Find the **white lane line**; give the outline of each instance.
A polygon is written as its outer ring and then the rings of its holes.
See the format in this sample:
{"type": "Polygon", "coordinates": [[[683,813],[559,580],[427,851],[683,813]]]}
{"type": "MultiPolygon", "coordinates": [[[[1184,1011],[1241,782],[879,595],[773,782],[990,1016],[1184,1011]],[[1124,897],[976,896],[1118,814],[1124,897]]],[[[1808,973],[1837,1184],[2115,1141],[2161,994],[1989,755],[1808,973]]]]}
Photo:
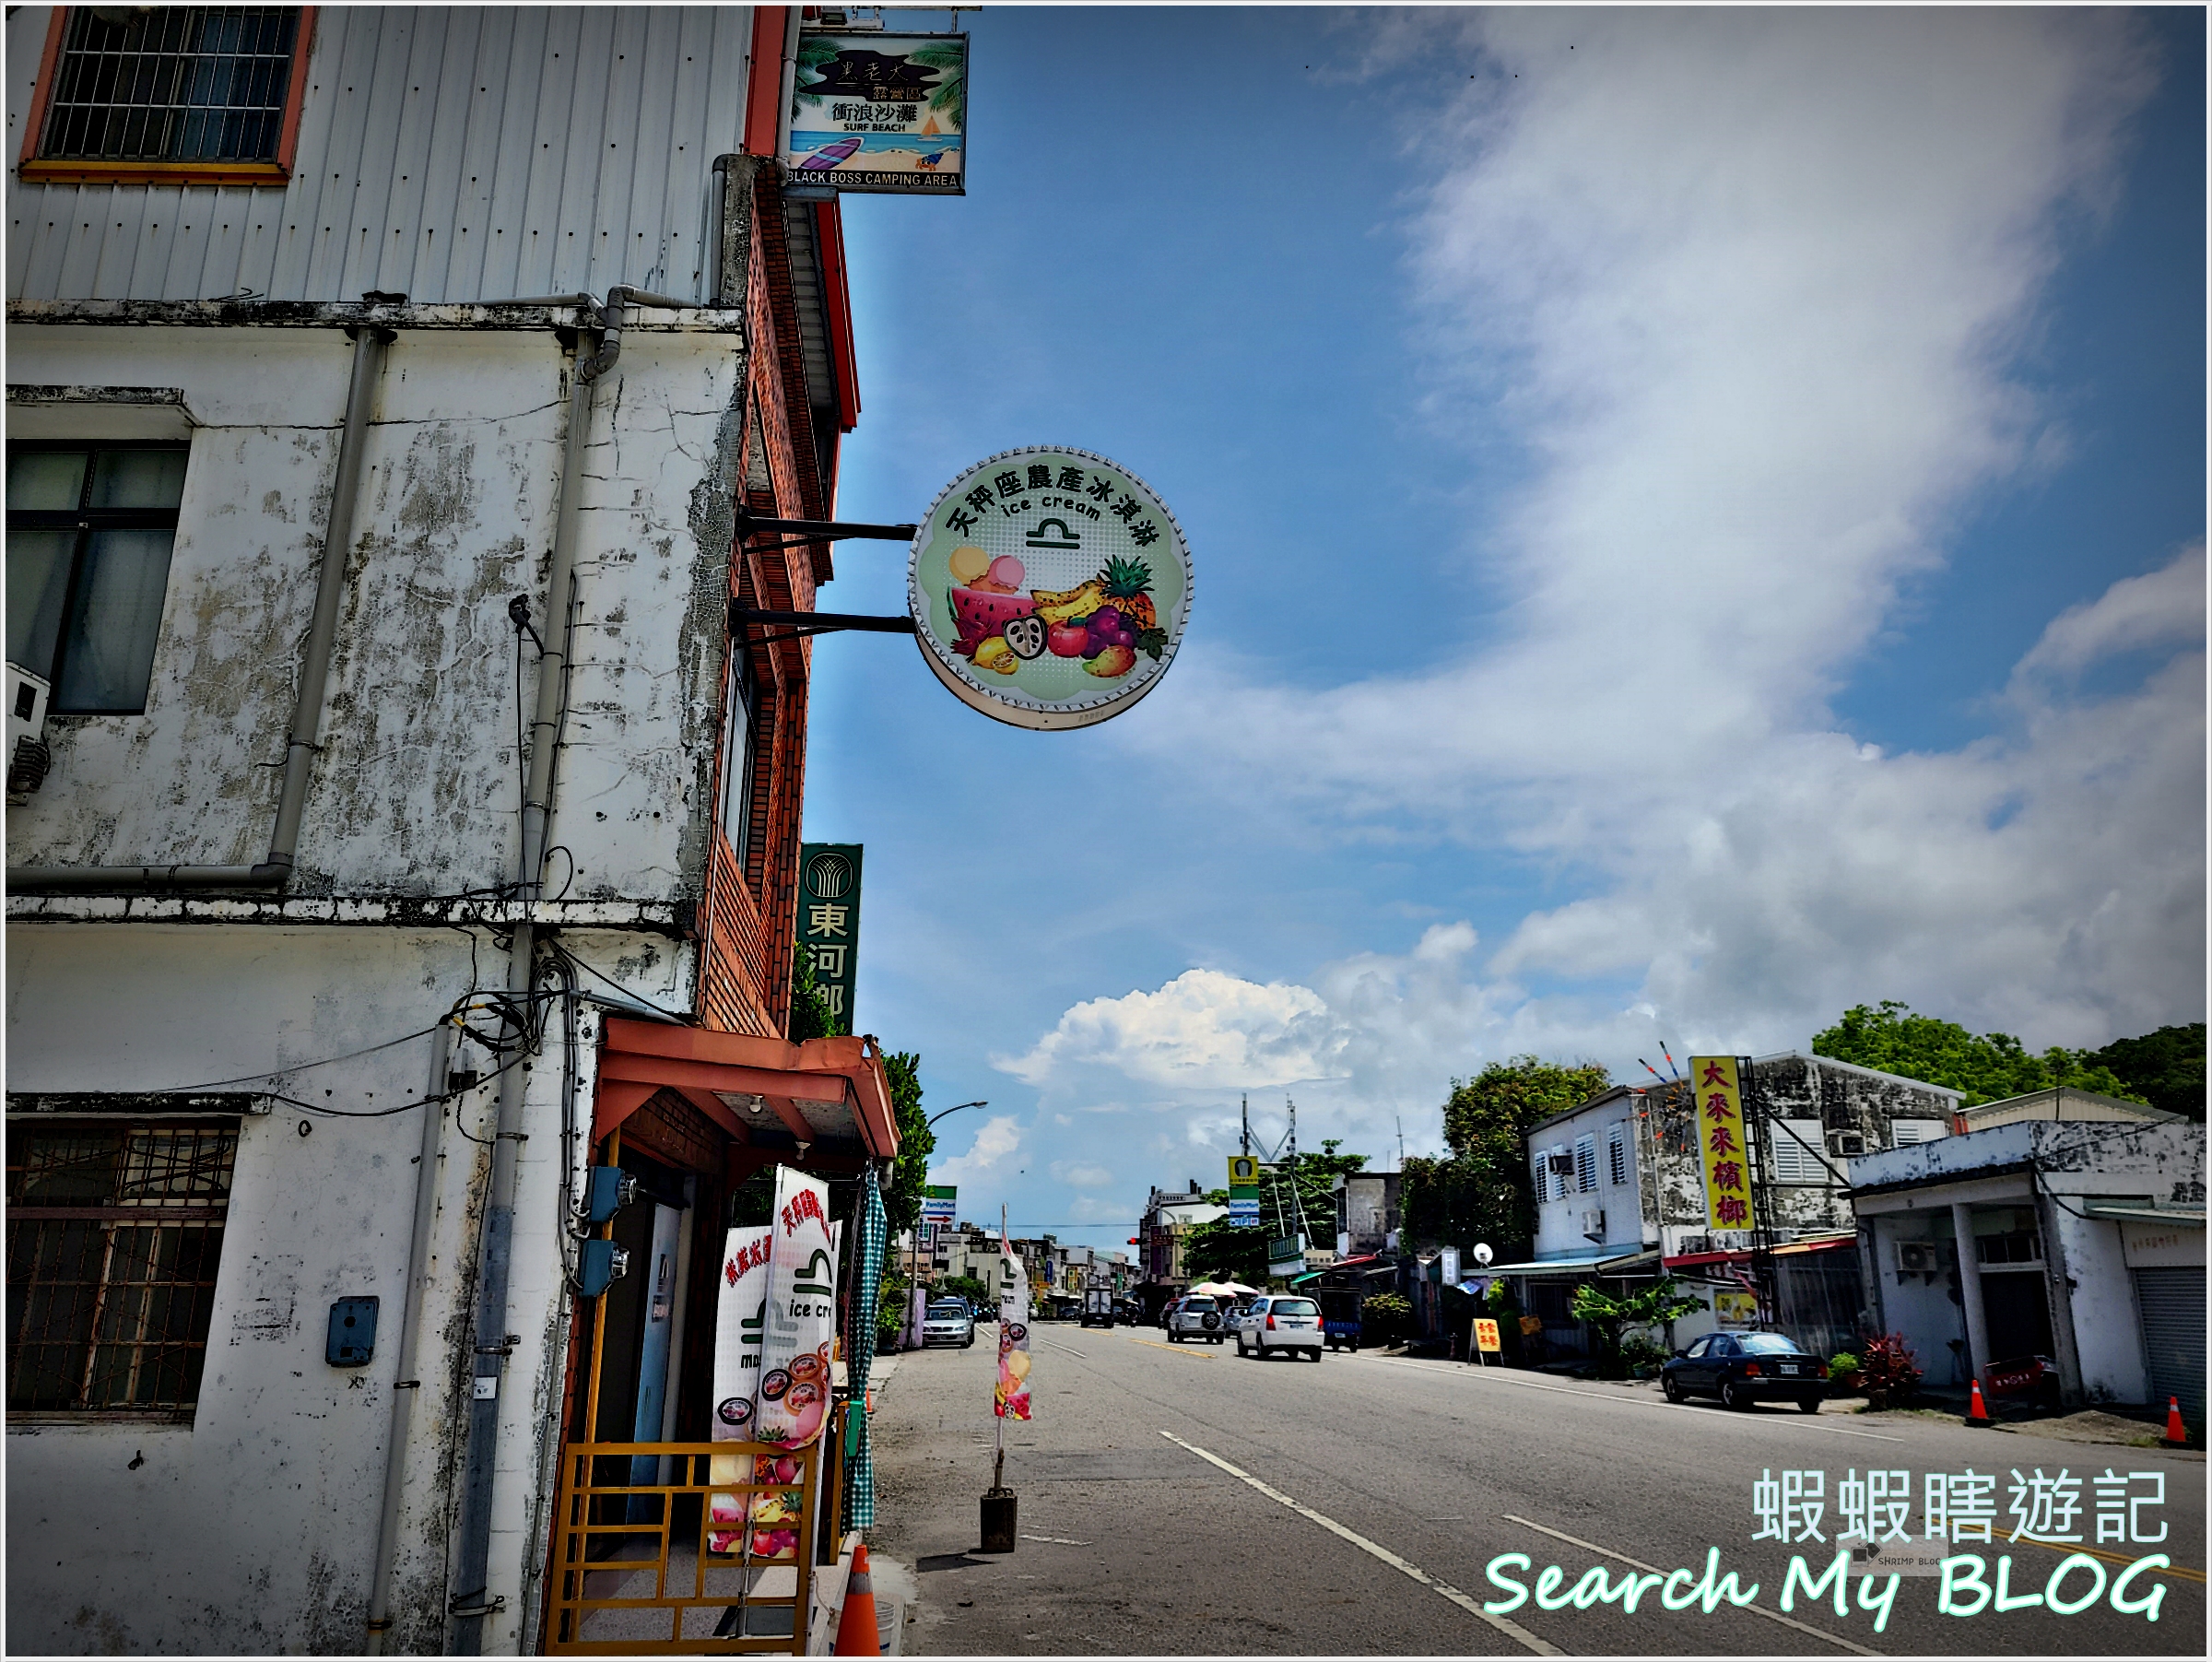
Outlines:
{"type": "Polygon", "coordinates": [[[1042,1343],[1081,1359],[1087,1359],[1087,1353],[1080,1351],[1053,1340],[1040,1337],[1042,1343]]]}
{"type": "Polygon", "coordinates": [[[1432,1576],[1403,1558],[1337,1522],[1307,1506],[1218,1456],[1163,1430],[1159,1434],[1272,1499],[1443,1597],[1535,1654],[1548,1656],[1564,1655],[1561,1650],[1505,1618],[1487,1612],[1476,1599],[1432,1576]]]}
{"type": "MultiPolygon", "coordinates": [[[[1490,1369],[1484,1373],[1519,1387],[1672,1411],[1702,1412],[1685,1404],[1673,1404],[1629,1395],[1588,1391],[1515,1377],[1511,1370],[1490,1369]]],[[[1802,1416],[1797,1420],[1782,1421],[1798,1429],[1811,1429],[1863,1439],[1901,1444],[1907,1439],[1829,1425],[1818,1416],[1802,1416]]],[[[1459,1376],[1477,1372],[1460,1367],[1438,1365],[1398,1358],[1376,1357],[1373,1361],[1420,1371],[1459,1376]]]]}
{"type": "MultiPolygon", "coordinates": [[[[1787,1616],[1751,1605],[1738,1608],[1838,1647],[1866,1656],[1880,1656],[1885,1654],[1816,1628],[1787,1616]]],[[[1654,1567],[1618,1552],[1513,1515],[1501,1515],[1506,1520],[1593,1552],[1614,1559],[1652,1574],[1665,1574],[1654,1567]]]]}
{"type": "Polygon", "coordinates": [[[1091,1546],[1091,1542],[1069,1538],[1030,1534],[1023,1534],[1021,1538],[1053,1544],[1064,1544],[1079,1547],[1091,1546]]]}

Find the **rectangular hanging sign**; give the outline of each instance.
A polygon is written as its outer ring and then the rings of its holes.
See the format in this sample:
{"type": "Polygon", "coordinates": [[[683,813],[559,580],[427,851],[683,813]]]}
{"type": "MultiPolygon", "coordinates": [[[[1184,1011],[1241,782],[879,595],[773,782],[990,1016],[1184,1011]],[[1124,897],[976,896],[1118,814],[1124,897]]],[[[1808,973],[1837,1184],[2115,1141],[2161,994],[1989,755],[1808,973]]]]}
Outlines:
{"type": "Polygon", "coordinates": [[[1730,1056],[1694,1056],[1689,1059],[1698,1141],[1707,1202],[1710,1230],[1748,1230],[1755,1227],[1746,1126],[1737,1057],[1730,1056]]]}
{"type": "Polygon", "coordinates": [[[853,1032],[853,993],[855,981],[863,844],[801,843],[800,879],[796,923],[800,949],[809,961],[836,1032],[853,1032]]]}
{"type": "Polygon", "coordinates": [[[964,194],[969,41],[966,34],[840,33],[809,30],[799,37],[784,160],[794,184],[828,186],[839,191],[955,195],[964,194]]]}

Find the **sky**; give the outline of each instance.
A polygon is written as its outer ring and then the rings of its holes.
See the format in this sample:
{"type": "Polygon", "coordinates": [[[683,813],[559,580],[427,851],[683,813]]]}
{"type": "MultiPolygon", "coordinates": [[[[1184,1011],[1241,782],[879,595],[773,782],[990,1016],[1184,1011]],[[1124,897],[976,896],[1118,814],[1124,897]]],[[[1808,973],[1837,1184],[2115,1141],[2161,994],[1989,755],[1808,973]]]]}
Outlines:
{"type": "MultiPolygon", "coordinates": [[[[1189,629],[1157,692],[1096,728],[1042,735],[999,725],[955,701],[897,636],[842,634],[816,646],[805,834],[866,847],[855,1023],[921,1059],[927,1109],[986,1099],[942,1123],[932,1179],[959,1185],[960,1215],[1107,1247],[1133,1233],[1150,1186],[1220,1185],[1246,1097],[1260,1147],[1336,1138],[1380,1168],[1437,1150],[1450,1083],[1515,1055],[1600,1062],[1624,1079],[1661,1055],[1799,1049],[1851,1005],[1885,999],[2041,1046],[2087,1046],[2205,1016],[2205,25],[2202,11],[1028,8],[971,13],[970,180],[965,198],[844,197],[863,413],[840,463],[842,517],[910,521],[970,463],[1022,443],[1090,449],[1143,477],[1177,513],[1194,562],[1189,629]]],[[[822,607],[903,611],[904,548],[846,542],[822,607]]]]}

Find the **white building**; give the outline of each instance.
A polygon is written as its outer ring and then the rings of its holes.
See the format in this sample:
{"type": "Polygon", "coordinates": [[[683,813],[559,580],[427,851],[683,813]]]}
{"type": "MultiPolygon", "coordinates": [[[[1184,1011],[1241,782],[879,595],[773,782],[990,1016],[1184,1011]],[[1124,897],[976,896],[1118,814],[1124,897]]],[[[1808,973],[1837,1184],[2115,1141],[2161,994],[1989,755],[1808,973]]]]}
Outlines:
{"type": "Polygon", "coordinates": [[[733,550],[737,513],[829,518],[839,437],[856,414],[835,204],[785,197],[770,155],[795,9],[15,7],[8,14],[8,659],[52,760],[7,810],[9,1350],[7,1641],[50,1652],[525,1652],[560,1644],[551,1500],[563,1446],[646,1433],[704,1439],[712,1282],[729,1196],[771,1161],[847,1175],[895,1148],[874,1050],[857,1039],[784,1046],[810,644],[730,622],[729,607],[806,610],[832,572],[827,544],[733,550]],[[586,1162],[621,1163],[650,1196],[610,1227],[638,1255],[596,1349],[571,1208],[586,1162]],[[120,52],[149,72],[133,92],[99,71],[120,52]]]}
{"type": "Polygon", "coordinates": [[[1873,1326],[1905,1336],[1931,1385],[1960,1385],[1995,1364],[2039,1353],[2056,1360],[2066,1401],[2160,1405],[2176,1396],[2193,1424],[2203,1425],[2206,1346],[2205,1128],[2128,1103],[2134,1116],[2068,1120],[1994,1114],[1996,1125],[1923,1147],[1905,1147],[1852,1161],[1849,1171],[1873,1326]]]}

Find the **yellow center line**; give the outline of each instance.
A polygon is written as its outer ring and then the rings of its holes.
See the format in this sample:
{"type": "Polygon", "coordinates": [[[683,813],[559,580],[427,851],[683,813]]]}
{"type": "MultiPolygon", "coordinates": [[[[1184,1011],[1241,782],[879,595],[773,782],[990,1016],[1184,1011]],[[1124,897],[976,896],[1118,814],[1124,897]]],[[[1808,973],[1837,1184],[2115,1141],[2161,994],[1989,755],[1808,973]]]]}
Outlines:
{"type": "Polygon", "coordinates": [[[1180,1347],[1135,1338],[1132,1337],[1128,1341],[1166,1350],[1190,1360],[1210,1361],[1215,1359],[1209,1354],[1191,1352],[1183,1350],[1180,1347]]]}
{"type": "MultiPolygon", "coordinates": [[[[2017,1544],[2033,1545],[2062,1553],[2079,1553],[2124,1568],[2140,1561],[2124,1555],[2076,1543],[2055,1542],[2022,1534],[2017,1544]]],[[[2165,1566],[2150,1565],[2152,1572],[2204,1584],[2207,1578],[2205,1572],[2170,1564],[2165,1566]]],[[[2011,1545],[2016,1543],[2008,1539],[1995,1544],[2011,1545]]]]}

